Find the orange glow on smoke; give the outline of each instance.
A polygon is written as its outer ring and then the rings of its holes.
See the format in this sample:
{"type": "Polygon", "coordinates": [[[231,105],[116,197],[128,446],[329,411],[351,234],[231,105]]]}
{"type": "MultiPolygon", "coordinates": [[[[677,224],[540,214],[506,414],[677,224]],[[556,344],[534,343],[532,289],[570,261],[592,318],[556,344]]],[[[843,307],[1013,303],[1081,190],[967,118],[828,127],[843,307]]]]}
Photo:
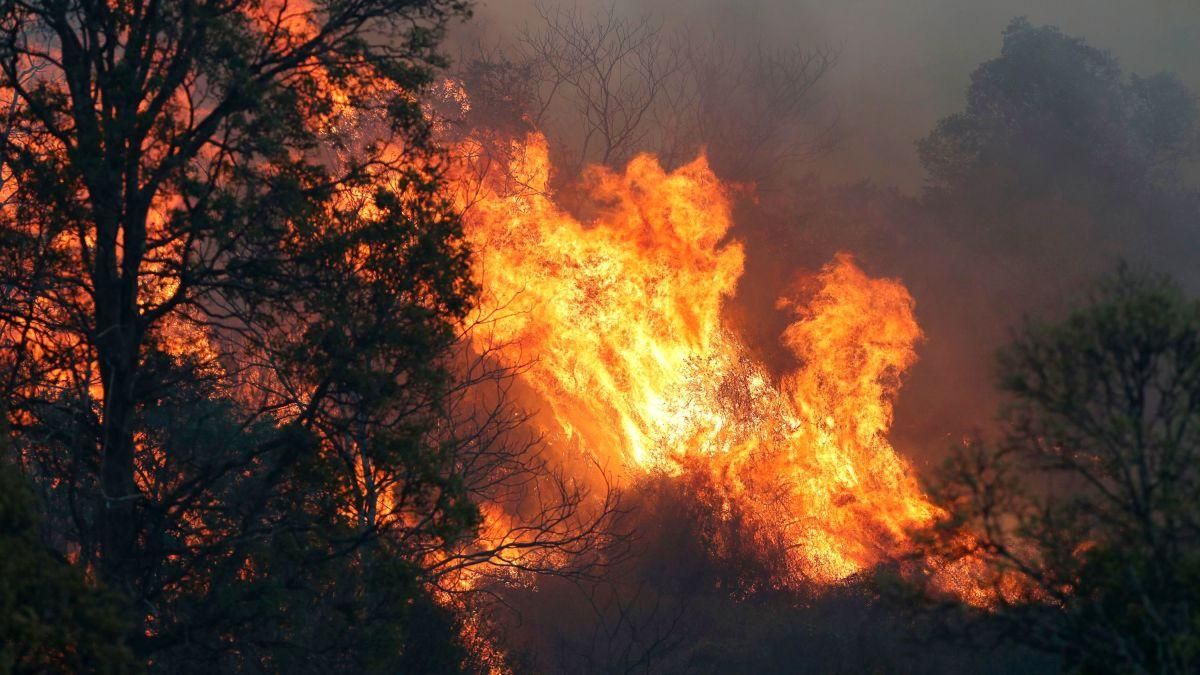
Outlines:
{"type": "Polygon", "coordinates": [[[912,550],[907,531],[930,524],[939,513],[919,488],[911,469],[886,440],[900,376],[915,362],[914,344],[921,338],[909,293],[898,281],[868,278],[847,255],[839,256],[820,272],[814,295],[780,300],[795,316],[782,338],[801,366],[775,383],[722,318],[722,309],[737,287],[745,259],[741,244],[726,238],[731,226],[731,197],[702,157],[669,173],[650,155],[637,156],[623,172],[591,167],[583,178],[596,213],[584,223],[557,205],[549,188],[550,164],[546,139],[536,132],[512,146],[508,171],[485,173],[466,211],[467,232],[476,252],[476,272],[484,292],[481,313],[494,318],[472,338],[512,364],[527,364],[521,377],[541,399],[548,434],[633,476],[660,470],[674,475],[691,470],[711,471],[726,501],[736,500],[741,510],[788,542],[796,577],[830,583],[912,550]]]}

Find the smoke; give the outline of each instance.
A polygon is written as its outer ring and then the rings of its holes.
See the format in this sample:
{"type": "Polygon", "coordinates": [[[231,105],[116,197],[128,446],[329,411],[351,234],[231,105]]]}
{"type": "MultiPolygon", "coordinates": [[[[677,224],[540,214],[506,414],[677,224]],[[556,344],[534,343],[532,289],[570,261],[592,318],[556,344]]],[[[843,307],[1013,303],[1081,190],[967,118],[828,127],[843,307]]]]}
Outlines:
{"type": "MultiPolygon", "coordinates": [[[[999,57],[1005,28],[1014,17],[1026,16],[1034,26],[1051,25],[1115,56],[1126,76],[1171,72],[1193,92],[1200,91],[1200,65],[1193,36],[1200,34],[1200,7],[1189,0],[1010,0],[963,2],[959,0],[857,0],[833,3],[814,0],[597,0],[579,3],[546,3],[543,7],[576,9],[582,17],[610,11],[636,24],[643,18],[662,22],[666,30],[681,28],[710,33],[710,40],[773,49],[800,47],[834,53],[835,63],[807,94],[814,107],[806,119],[812,128],[795,130],[810,137],[835,120],[837,142],[788,166],[758,201],[740,206],[732,235],[746,242],[748,266],[730,314],[756,350],[781,372],[793,366],[778,340],[786,321],[774,304],[786,287],[842,251],[852,252],[871,275],[899,277],[912,291],[927,338],[899,396],[893,435],[897,447],[920,466],[939,461],[964,433],[989,427],[1000,399],[994,387],[992,354],[1026,315],[1055,316],[1083,293],[1088,282],[1113,267],[1118,259],[1176,275],[1192,290],[1200,290],[1200,279],[1189,251],[1197,249],[1197,218],[1178,215],[1197,202],[1120,217],[1108,215],[1098,199],[1067,207],[1021,196],[987,205],[997,216],[932,206],[921,198],[929,179],[918,157],[917,141],[929,135],[940,120],[964,109],[972,74],[981,63],[999,57]]],[[[537,31],[541,20],[531,0],[490,0],[477,6],[476,18],[452,36],[452,49],[466,59],[476,44],[504,47],[527,28],[537,31]]]]}
{"type": "MultiPolygon", "coordinates": [[[[825,82],[827,105],[837,114],[842,134],[841,144],[816,167],[826,181],[851,182],[864,178],[908,191],[919,189],[924,179],[913,143],[928,133],[938,119],[960,108],[973,66],[998,54],[1003,27],[1016,16],[1026,16],[1034,24],[1050,24],[1113,52],[1128,71],[1146,74],[1164,70],[1176,73],[1192,90],[1200,90],[1200,59],[1196,58],[1196,36],[1200,34],[1200,6],[1190,0],[853,0],[838,2],[819,0],[634,0],[573,2],[568,0],[550,4],[598,10],[612,6],[628,17],[655,16],[675,23],[717,28],[727,37],[747,38],[764,45],[830,46],[836,49],[839,61],[825,82]]],[[[477,6],[475,18],[453,37],[494,41],[508,38],[538,19],[532,0],[486,0],[477,6]]]]}

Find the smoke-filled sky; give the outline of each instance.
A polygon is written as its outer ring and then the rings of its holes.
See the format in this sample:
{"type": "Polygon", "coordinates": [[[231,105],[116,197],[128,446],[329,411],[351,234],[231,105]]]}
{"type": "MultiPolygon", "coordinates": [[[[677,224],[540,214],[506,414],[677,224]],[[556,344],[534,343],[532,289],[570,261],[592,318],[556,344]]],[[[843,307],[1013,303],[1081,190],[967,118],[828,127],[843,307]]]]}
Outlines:
{"type": "MultiPolygon", "coordinates": [[[[1026,16],[1035,24],[1052,24],[1116,55],[1127,72],[1147,74],[1167,69],[1176,73],[1194,90],[1200,90],[1200,63],[1195,46],[1200,39],[1200,3],[1196,0],[617,0],[616,7],[630,16],[653,15],[782,45],[829,46],[839,53],[838,62],[825,83],[824,102],[837,114],[843,140],[815,169],[829,181],[850,181],[865,177],[908,190],[919,188],[923,179],[913,141],[926,134],[939,118],[962,108],[970,73],[981,62],[998,55],[1003,27],[1014,17],[1026,16]]],[[[490,39],[512,33],[533,17],[532,0],[482,0],[467,32],[490,39]]],[[[580,3],[564,0],[565,5],[608,7],[608,0],[580,3]]]]}
{"type": "MultiPolygon", "coordinates": [[[[1125,75],[1173,71],[1194,93],[1200,90],[1200,0],[615,0],[564,1],[542,0],[550,9],[578,7],[586,17],[614,6],[625,18],[651,16],[671,27],[692,27],[694,36],[712,30],[740,44],[833,49],[838,61],[819,86],[822,110],[813,124],[826,124],[836,113],[840,143],[804,167],[826,185],[854,183],[863,179],[916,195],[926,179],[914,146],[943,117],[963,110],[971,73],[982,63],[1000,56],[1003,29],[1021,15],[1035,25],[1052,25],[1116,56],[1125,75]]],[[[1192,251],[1196,249],[1195,218],[1185,213],[1173,220],[1132,225],[1117,217],[1092,223],[1086,209],[1064,220],[1060,211],[1027,211],[1014,222],[989,223],[986,218],[954,224],[921,245],[901,250],[877,250],[897,241],[892,230],[906,226],[887,213],[878,218],[843,201],[838,207],[852,211],[859,234],[842,236],[843,221],[790,212],[783,217],[786,232],[826,256],[847,245],[871,274],[900,276],[913,293],[927,340],[918,347],[921,359],[908,375],[897,410],[893,439],[911,458],[936,461],[959,432],[990,423],[998,402],[993,377],[994,354],[1024,315],[1051,317],[1073,301],[1085,285],[1122,259],[1176,276],[1191,293],[1200,289],[1192,251]],[[1019,239],[1012,247],[995,244],[1019,239]]],[[[526,24],[541,28],[532,0],[481,0],[474,19],[457,30],[454,42],[467,50],[476,41],[497,45],[515,36],[526,24]]],[[[821,263],[773,240],[766,255],[776,255],[780,275],[765,274],[757,282],[747,276],[740,285],[772,302],[789,277],[821,263]]],[[[770,323],[751,344],[770,347],[776,336],[770,323]]],[[[738,236],[751,234],[757,224],[747,220],[738,236]]],[[[750,267],[761,269],[762,257],[750,267]]]]}

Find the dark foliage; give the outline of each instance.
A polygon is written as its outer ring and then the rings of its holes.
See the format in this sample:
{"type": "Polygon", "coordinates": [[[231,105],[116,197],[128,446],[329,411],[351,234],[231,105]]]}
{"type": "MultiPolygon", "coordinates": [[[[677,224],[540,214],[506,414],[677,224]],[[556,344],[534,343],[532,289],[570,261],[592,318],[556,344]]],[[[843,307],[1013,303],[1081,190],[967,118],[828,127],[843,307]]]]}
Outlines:
{"type": "Polygon", "coordinates": [[[1194,672],[1197,663],[1200,631],[1195,615],[1200,565],[1200,474],[1197,470],[1200,437],[1200,305],[1167,279],[1123,269],[1100,282],[1090,300],[1056,323],[1030,323],[1000,355],[1001,386],[1012,398],[1005,414],[1004,438],[996,443],[974,442],[949,461],[937,491],[952,513],[938,541],[949,555],[975,554],[995,571],[999,603],[988,618],[1028,645],[1059,656],[1078,672],[1194,672]],[[972,534],[971,542],[956,536],[960,528],[972,534]]]}
{"type": "Polygon", "coordinates": [[[622,525],[634,528],[633,554],[599,581],[541,579],[535,587],[499,589],[509,611],[498,616],[517,672],[642,673],[810,672],[815,673],[928,673],[932,672],[1053,673],[1056,662],[1001,640],[987,649],[952,643],[932,624],[879,592],[870,574],[835,587],[784,583],[789,574],[783,548],[765,545],[754,526],[735,512],[723,514],[713,503],[703,475],[651,478],[638,486],[625,502],[630,511],[622,525]]]}
{"type": "Polygon", "coordinates": [[[16,470],[5,461],[0,461],[0,584],[0,670],[11,673],[133,673],[141,670],[132,653],[123,643],[127,628],[121,614],[119,598],[90,584],[79,571],[42,542],[39,530],[41,523],[34,494],[16,470]]]}
{"type": "Polygon", "coordinates": [[[44,498],[49,543],[124,598],[129,645],[151,669],[174,672],[358,672],[371,669],[451,671],[463,660],[449,616],[436,636],[424,632],[437,614],[425,590],[428,556],[471,535],[480,519],[459,469],[461,459],[438,427],[453,383],[448,361],[473,293],[458,219],[439,192],[438,158],[415,97],[441,62],[434,49],[446,21],[465,10],[457,0],[284,3],[190,0],[183,2],[7,2],[0,5],[0,87],[7,102],[4,136],[0,340],[4,401],[15,442],[10,453],[44,498]]]}

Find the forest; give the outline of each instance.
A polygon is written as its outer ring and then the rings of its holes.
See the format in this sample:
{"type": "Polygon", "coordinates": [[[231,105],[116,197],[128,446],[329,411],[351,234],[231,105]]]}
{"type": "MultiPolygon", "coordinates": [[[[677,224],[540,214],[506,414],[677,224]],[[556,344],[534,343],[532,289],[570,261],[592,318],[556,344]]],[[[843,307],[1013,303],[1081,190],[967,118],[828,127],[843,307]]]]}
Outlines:
{"type": "Polygon", "coordinates": [[[1200,402],[1200,114],[1197,42],[1169,38],[1200,27],[1200,10],[1167,0],[1121,8],[1111,17],[1075,0],[1024,13],[1020,0],[974,0],[954,13],[933,0],[914,1],[906,20],[813,2],[465,0],[0,0],[0,671],[16,673],[1194,673],[1200,664],[1200,402]],[[1160,32],[1147,48],[1077,30],[1122,23],[1160,32]]]}

